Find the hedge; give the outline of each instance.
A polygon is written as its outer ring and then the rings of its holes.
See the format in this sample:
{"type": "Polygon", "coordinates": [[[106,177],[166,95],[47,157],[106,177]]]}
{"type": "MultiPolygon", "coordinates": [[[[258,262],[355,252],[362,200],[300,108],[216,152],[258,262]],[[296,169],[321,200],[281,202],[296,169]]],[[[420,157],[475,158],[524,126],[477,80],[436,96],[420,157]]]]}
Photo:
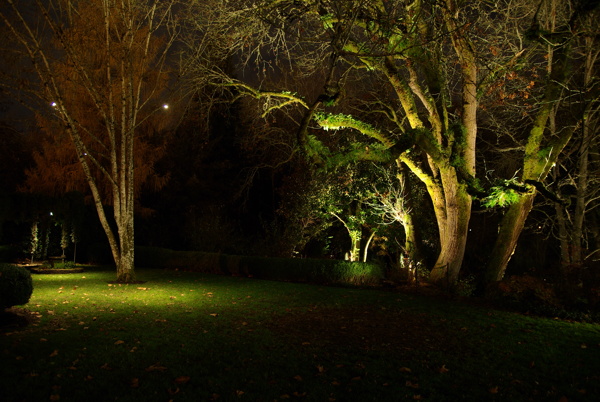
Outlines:
{"type": "Polygon", "coordinates": [[[33,291],[33,284],[30,272],[26,269],[22,267],[18,267],[10,264],[0,263],[0,309],[8,308],[17,305],[22,305],[28,303],[33,291]]]}
{"type": "Polygon", "coordinates": [[[302,259],[272,258],[229,255],[217,253],[209,253],[194,251],[177,251],[168,249],[152,247],[136,247],[135,253],[136,257],[135,263],[138,267],[178,269],[217,274],[251,276],[257,278],[274,280],[328,284],[370,286],[379,285],[384,276],[383,270],[378,264],[321,259],[302,259]]]}

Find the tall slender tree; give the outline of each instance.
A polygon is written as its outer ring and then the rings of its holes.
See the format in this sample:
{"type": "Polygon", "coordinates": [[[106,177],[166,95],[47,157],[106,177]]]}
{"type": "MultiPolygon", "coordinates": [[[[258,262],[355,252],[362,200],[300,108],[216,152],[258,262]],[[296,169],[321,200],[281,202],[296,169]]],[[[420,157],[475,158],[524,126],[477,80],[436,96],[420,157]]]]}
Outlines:
{"type": "Polygon", "coordinates": [[[92,1],[57,0],[24,2],[8,0],[0,10],[0,18],[8,29],[12,39],[28,61],[21,64],[24,68],[23,75],[5,87],[37,109],[49,108],[70,139],[92,195],[101,224],[107,236],[117,269],[117,280],[121,282],[135,281],[134,263],[135,141],[140,127],[147,118],[162,109],[165,95],[167,56],[175,39],[173,27],[173,1],[104,0],[92,1]],[[105,210],[105,205],[113,205],[114,230],[105,210]],[[101,191],[106,184],[108,192],[101,191]]]}

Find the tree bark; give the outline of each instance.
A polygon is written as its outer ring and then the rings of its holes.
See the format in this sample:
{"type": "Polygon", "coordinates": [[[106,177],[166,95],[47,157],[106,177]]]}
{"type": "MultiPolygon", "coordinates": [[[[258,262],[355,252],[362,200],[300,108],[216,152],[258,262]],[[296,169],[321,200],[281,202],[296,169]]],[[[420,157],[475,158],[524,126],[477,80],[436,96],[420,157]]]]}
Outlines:
{"type": "Polygon", "coordinates": [[[446,183],[444,187],[445,193],[445,220],[443,230],[440,230],[440,247],[441,249],[436,262],[430,274],[430,281],[439,285],[446,287],[452,287],[458,279],[465,252],[472,203],[471,196],[467,193],[466,185],[458,183],[454,171],[443,173],[442,171],[442,176],[450,175],[453,179],[446,183]]]}
{"type": "Polygon", "coordinates": [[[516,248],[518,239],[523,228],[527,217],[532,208],[535,193],[523,195],[519,201],[511,205],[502,219],[495,244],[488,261],[488,268],[486,274],[486,278],[488,282],[495,282],[503,279],[508,263],[516,248]]]}

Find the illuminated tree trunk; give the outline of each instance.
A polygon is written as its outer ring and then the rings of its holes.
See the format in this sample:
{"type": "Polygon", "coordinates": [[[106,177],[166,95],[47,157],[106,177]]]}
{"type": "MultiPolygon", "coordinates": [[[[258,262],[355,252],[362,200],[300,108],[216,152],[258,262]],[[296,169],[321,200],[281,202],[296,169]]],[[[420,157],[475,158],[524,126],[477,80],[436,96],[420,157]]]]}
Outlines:
{"type": "Polygon", "coordinates": [[[438,217],[438,225],[440,245],[440,252],[436,262],[430,274],[430,280],[435,283],[445,286],[452,286],[457,280],[463,262],[468,232],[468,228],[471,212],[471,208],[472,202],[471,197],[467,192],[466,184],[459,184],[453,169],[446,173],[442,172],[442,177],[448,176],[444,190],[444,194],[445,198],[442,210],[435,212],[438,217]]]}
{"type": "Polygon", "coordinates": [[[503,217],[501,221],[497,238],[494,247],[488,260],[487,281],[492,282],[499,281],[503,279],[507,265],[516,248],[518,239],[523,228],[527,217],[532,208],[535,195],[535,193],[523,195],[518,202],[511,205],[503,217]]]}
{"type": "Polygon", "coordinates": [[[347,256],[347,260],[354,262],[360,261],[361,253],[362,226],[362,224],[358,223],[354,216],[350,215],[348,220],[344,221],[338,214],[332,212],[332,215],[336,217],[343,224],[347,231],[349,235],[350,239],[350,249],[347,256]]]}

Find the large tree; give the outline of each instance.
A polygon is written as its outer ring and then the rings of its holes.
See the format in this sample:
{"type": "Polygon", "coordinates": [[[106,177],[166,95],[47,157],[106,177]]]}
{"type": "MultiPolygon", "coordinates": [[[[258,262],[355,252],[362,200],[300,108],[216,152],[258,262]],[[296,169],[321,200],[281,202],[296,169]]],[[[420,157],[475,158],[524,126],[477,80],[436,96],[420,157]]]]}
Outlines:
{"type": "MultiPolygon", "coordinates": [[[[221,44],[221,56],[241,60],[237,78],[213,69],[202,69],[198,76],[211,77],[216,84],[230,88],[236,95],[243,94],[264,100],[264,114],[297,106],[304,112],[298,123],[297,146],[318,164],[326,166],[351,160],[399,161],[418,177],[428,192],[436,219],[439,235],[439,253],[431,275],[434,282],[452,284],[458,277],[464,255],[473,195],[479,190],[475,179],[477,126],[477,114],[482,88],[492,82],[499,71],[504,70],[523,54],[519,38],[506,39],[504,33],[517,23],[509,18],[512,4],[506,1],[473,4],[451,0],[439,1],[287,1],[217,2],[195,14],[208,16],[197,25],[221,44]],[[290,72],[320,82],[320,92],[297,93],[298,88],[283,80],[281,86],[270,85],[261,77],[283,75],[290,72]],[[330,149],[327,136],[338,131],[348,138],[353,130],[361,134],[344,149],[330,149]],[[502,43],[490,48],[489,37],[503,37],[502,43]],[[319,132],[317,127],[332,131],[319,132]],[[499,19],[504,25],[495,24],[499,19]]],[[[206,66],[207,55],[199,64],[206,66]]],[[[196,45],[194,55],[202,54],[196,45]]]]}
{"type": "Polygon", "coordinates": [[[52,109],[54,117],[68,134],[92,195],[100,221],[108,239],[117,270],[117,280],[121,282],[135,281],[134,266],[134,146],[138,129],[145,119],[162,108],[165,87],[166,57],[174,39],[174,33],[171,29],[173,1],[102,0],[96,1],[81,1],[59,0],[27,2],[8,0],[0,12],[0,16],[10,33],[11,39],[29,62],[22,61],[22,75],[18,79],[18,85],[7,85],[8,90],[15,90],[16,95],[39,110],[45,106],[52,109]],[[106,204],[113,204],[114,230],[105,210],[106,204]],[[106,194],[100,189],[106,183],[110,190],[106,194]]]}

